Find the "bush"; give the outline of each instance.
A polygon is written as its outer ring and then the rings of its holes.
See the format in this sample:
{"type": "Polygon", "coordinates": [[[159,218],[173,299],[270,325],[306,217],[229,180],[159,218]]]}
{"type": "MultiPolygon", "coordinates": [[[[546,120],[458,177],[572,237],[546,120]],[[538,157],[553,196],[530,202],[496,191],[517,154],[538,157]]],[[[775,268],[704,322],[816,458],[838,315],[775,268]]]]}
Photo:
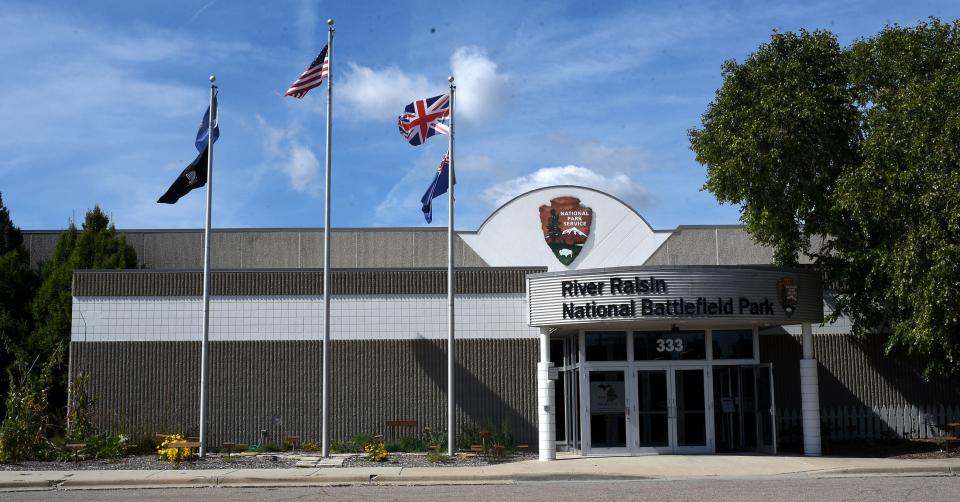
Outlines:
{"type": "Polygon", "coordinates": [[[440,446],[436,445],[430,448],[427,452],[427,460],[432,463],[441,463],[446,461],[449,459],[446,452],[442,451],[440,446]]]}
{"type": "Polygon", "coordinates": [[[167,446],[173,443],[185,442],[186,440],[183,434],[178,433],[167,436],[161,444],[157,447],[158,459],[173,462],[179,462],[193,459],[194,455],[192,448],[175,448],[167,446]]]}
{"type": "Polygon", "coordinates": [[[86,446],[81,450],[81,454],[88,458],[99,459],[117,459],[122,457],[126,452],[129,437],[122,434],[101,433],[87,438],[85,442],[86,446]]]}
{"type": "Polygon", "coordinates": [[[303,444],[302,449],[303,451],[308,452],[316,452],[321,450],[320,446],[317,443],[308,441],[303,444]]]}
{"type": "Polygon", "coordinates": [[[500,422],[499,426],[495,426],[492,422],[486,422],[483,426],[479,426],[468,425],[463,427],[458,437],[457,444],[460,449],[468,450],[474,445],[480,445],[484,448],[483,453],[486,454],[492,452],[494,446],[499,446],[495,449],[499,453],[508,453],[513,451],[514,441],[511,428],[509,422],[505,420],[500,422]]]}
{"type": "Polygon", "coordinates": [[[363,450],[368,454],[366,459],[371,461],[380,462],[384,461],[389,457],[389,453],[385,447],[382,436],[374,436],[371,440],[363,445],[363,450]]]}
{"type": "Polygon", "coordinates": [[[24,460],[46,460],[58,457],[58,449],[48,438],[48,429],[50,428],[49,401],[48,397],[55,380],[55,374],[63,359],[64,345],[59,345],[45,362],[39,375],[34,375],[30,367],[21,359],[16,360],[8,371],[10,385],[6,402],[7,414],[0,428],[0,463],[12,463],[24,460]],[[19,378],[15,377],[15,370],[18,374],[19,378]]]}
{"type": "Polygon", "coordinates": [[[82,371],[69,383],[69,398],[67,410],[67,432],[66,437],[67,441],[80,442],[91,435],[92,429],[92,407],[93,403],[88,393],[89,373],[82,371]]]}

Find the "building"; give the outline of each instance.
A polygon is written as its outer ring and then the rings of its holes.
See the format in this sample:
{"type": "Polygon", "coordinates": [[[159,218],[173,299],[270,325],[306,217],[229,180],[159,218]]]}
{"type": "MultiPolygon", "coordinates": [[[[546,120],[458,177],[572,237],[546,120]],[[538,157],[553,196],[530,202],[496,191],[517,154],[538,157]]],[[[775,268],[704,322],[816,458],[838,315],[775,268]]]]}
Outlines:
{"type": "MultiPolygon", "coordinates": [[[[819,455],[822,440],[892,435],[926,437],[960,410],[960,386],[950,381],[922,382],[916,362],[908,357],[886,357],[876,340],[850,338],[848,322],[821,324],[831,302],[814,270],[774,268],[771,250],[755,244],[740,226],[687,226],[655,231],[635,210],[613,196],[585,187],[557,186],[530,191],[501,206],[475,231],[459,231],[456,239],[457,281],[456,419],[459,427],[489,423],[510,428],[517,442],[528,444],[548,460],[558,449],[590,454],[702,453],[788,449],[819,455]]],[[[263,433],[274,444],[289,435],[317,441],[320,433],[323,229],[216,229],[212,241],[210,441],[256,443],[263,433]]],[[[446,234],[443,228],[392,228],[388,229],[332,229],[331,437],[383,431],[386,421],[415,420],[419,427],[446,428],[446,234]]],[[[74,275],[70,375],[89,373],[96,425],[133,434],[197,430],[200,354],[202,230],[126,230],[128,242],[136,248],[143,270],[79,271],[74,275]]],[[[24,242],[36,263],[52,254],[57,232],[27,231],[24,242]]]]}

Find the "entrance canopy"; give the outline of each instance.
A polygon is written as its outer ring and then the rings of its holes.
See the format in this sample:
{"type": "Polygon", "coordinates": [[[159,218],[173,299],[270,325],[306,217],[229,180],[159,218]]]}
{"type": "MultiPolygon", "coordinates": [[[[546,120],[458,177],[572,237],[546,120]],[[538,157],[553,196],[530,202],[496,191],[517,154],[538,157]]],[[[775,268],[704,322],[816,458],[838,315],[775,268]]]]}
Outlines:
{"type": "Polygon", "coordinates": [[[540,273],[526,276],[530,326],[544,328],[585,328],[591,325],[649,325],[653,323],[768,325],[819,323],[823,321],[822,287],[818,275],[812,270],[760,266],[656,266],[611,268],[540,273]]]}

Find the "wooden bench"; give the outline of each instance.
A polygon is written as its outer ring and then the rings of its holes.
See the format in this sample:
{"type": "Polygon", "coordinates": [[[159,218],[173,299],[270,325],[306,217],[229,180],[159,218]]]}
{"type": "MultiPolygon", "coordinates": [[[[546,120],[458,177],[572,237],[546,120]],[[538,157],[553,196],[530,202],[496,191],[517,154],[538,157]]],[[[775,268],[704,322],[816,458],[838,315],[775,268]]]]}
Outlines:
{"type": "Polygon", "coordinates": [[[65,449],[72,451],[74,456],[74,461],[79,461],[79,452],[86,447],[86,443],[69,443],[65,445],[65,449]]]}
{"type": "Polygon", "coordinates": [[[222,443],[222,448],[229,453],[240,452],[238,451],[246,450],[248,446],[247,444],[239,443],[227,442],[222,443]]]}
{"type": "Polygon", "coordinates": [[[396,432],[400,429],[411,429],[410,432],[414,432],[417,426],[417,420],[386,420],[384,423],[385,432],[391,431],[395,433],[390,436],[394,439],[397,439],[393,436],[397,436],[396,432]]]}
{"type": "Polygon", "coordinates": [[[301,441],[301,436],[286,436],[282,439],[284,443],[288,443],[291,445],[291,449],[295,449],[299,448],[301,441]]]}
{"type": "Polygon", "coordinates": [[[175,442],[167,444],[167,448],[199,448],[201,444],[197,441],[183,441],[181,442],[175,442]]]}

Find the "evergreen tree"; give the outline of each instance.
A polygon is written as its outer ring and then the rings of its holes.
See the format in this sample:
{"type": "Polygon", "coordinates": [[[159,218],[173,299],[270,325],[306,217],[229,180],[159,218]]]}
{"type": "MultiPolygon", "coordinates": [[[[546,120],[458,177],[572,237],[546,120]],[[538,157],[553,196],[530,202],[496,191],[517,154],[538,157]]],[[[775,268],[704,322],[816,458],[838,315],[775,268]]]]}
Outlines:
{"type": "Polygon", "coordinates": [[[25,348],[32,354],[50,354],[60,345],[65,345],[69,340],[72,315],[72,280],[74,271],[84,269],[127,269],[137,267],[136,251],[127,244],[125,235],[119,234],[104,212],[97,206],[86,213],[81,231],[72,222],[58,240],[53,257],[43,270],[43,281],[32,305],[33,318],[35,322],[35,329],[25,348]]]}
{"type": "Polygon", "coordinates": [[[0,390],[5,396],[9,383],[6,370],[13,361],[15,348],[22,344],[31,327],[30,303],[38,286],[38,278],[30,268],[28,254],[23,247],[23,237],[19,228],[14,225],[10,218],[9,211],[4,204],[0,193],[0,390]]]}

